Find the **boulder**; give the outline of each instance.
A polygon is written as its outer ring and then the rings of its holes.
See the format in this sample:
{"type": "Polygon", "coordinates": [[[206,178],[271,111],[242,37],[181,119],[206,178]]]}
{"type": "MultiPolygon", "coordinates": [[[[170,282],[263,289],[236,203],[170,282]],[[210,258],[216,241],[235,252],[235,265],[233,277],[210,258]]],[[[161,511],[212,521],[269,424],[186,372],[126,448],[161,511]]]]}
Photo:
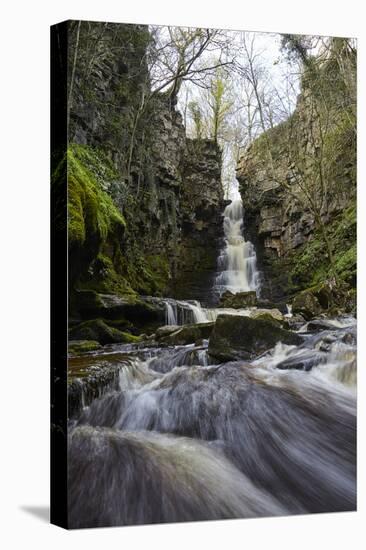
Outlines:
{"type": "Polygon", "coordinates": [[[227,361],[241,359],[249,360],[273,347],[279,342],[290,345],[298,345],[302,343],[302,338],[298,335],[294,333],[283,329],[271,321],[262,319],[255,319],[248,317],[232,315],[220,315],[217,319],[209,341],[209,345],[208,349],[209,355],[220,361],[227,361]]]}
{"type": "Polygon", "coordinates": [[[79,290],[75,292],[74,300],[77,308],[83,319],[100,318],[111,320],[116,320],[125,319],[141,325],[141,324],[153,322],[163,324],[165,319],[165,306],[162,300],[146,297],[138,297],[131,295],[119,296],[112,294],[99,294],[93,291],[87,290],[79,290]]]}
{"type": "Polygon", "coordinates": [[[229,291],[225,291],[220,298],[219,308],[220,307],[239,309],[256,306],[257,302],[257,297],[255,291],[241,292],[235,294],[229,291]]]}
{"type": "Polygon", "coordinates": [[[176,331],[162,339],[160,340],[170,345],[185,345],[202,341],[204,339],[208,339],[211,334],[215,324],[213,321],[209,323],[202,323],[189,325],[185,325],[181,327],[176,331]]]}
{"type": "Polygon", "coordinates": [[[165,325],[163,326],[158,328],[155,333],[155,338],[156,340],[160,340],[160,339],[168,336],[176,332],[181,329],[181,326],[177,325],[165,325]]]}
{"type": "Polygon", "coordinates": [[[334,301],[333,291],[330,285],[326,283],[317,286],[312,289],[313,294],[317,299],[320,305],[323,309],[327,309],[331,308],[334,301]]]}
{"type": "Polygon", "coordinates": [[[96,319],[94,320],[86,321],[72,328],[69,333],[70,340],[90,340],[99,342],[103,345],[113,343],[127,343],[138,342],[140,338],[119,330],[113,327],[108,326],[104,320],[100,319],[96,319]]]}
{"type": "Polygon", "coordinates": [[[341,327],[338,327],[329,321],[325,319],[315,319],[307,323],[307,331],[310,332],[317,332],[327,330],[332,330],[332,331],[336,330],[341,327]]]}
{"type": "Polygon", "coordinates": [[[276,308],[274,309],[258,309],[251,311],[250,316],[251,318],[258,319],[267,320],[285,328],[288,328],[288,323],[281,312],[276,308]]]}
{"type": "Polygon", "coordinates": [[[317,297],[315,295],[311,290],[305,290],[296,295],[292,303],[292,310],[293,314],[301,314],[306,320],[310,320],[318,315],[322,312],[322,308],[317,297]]]}
{"type": "Polygon", "coordinates": [[[292,369],[310,371],[312,367],[326,362],[326,355],[318,351],[310,350],[305,350],[301,353],[291,357],[291,356],[277,364],[276,367],[281,370],[285,370],[292,369]]]}

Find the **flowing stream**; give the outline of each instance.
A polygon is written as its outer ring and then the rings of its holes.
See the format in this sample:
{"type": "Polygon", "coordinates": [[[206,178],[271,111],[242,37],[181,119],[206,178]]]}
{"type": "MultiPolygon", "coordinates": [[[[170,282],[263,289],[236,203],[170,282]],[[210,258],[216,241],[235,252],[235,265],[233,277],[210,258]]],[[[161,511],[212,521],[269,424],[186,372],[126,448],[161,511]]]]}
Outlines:
{"type": "MultiPolygon", "coordinates": [[[[184,346],[171,346],[147,342],[140,344],[115,344],[71,360],[79,367],[113,369],[113,375],[105,392],[96,392],[92,399],[80,380],[82,410],[69,419],[69,472],[68,489],[69,525],[74,528],[265,516],[354,510],[356,505],[356,319],[346,317],[322,323],[317,330],[306,324],[299,329],[303,342],[300,346],[286,346],[280,343],[265,354],[248,363],[242,361],[217,364],[208,354],[208,341],[184,346]]],[[[234,291],[255,289],[258,283],[253,247],[244,241],[241,231],[242,205],[236,201],[224,210],[227,244],[221,256],[223,270],[219,277],[219,286],[234,291]]],[[[167,326],[213,321],[222,312],[249,315],[249,310],[204,309],[198,302],[165,299],[167,326]]]]}
{"type": "Polygon", "coordinates": [[[120,371],[118,388],[108,392],[85,407],[80,416],[70,422],[69,465],[69,518],[71,527],[82,527],[277,515],[348,510],[355,509],[356,398],[355,323],[350,318],[345,325],[316,333],[304,333],[304,344],[298,347],[279,344],[266,355],[248,364],[233,362],[220,365],[213,364],[207,352],[207,344],[163,348],[115,345],[89,356],[89,362],[96,362],[101,355],[120,371]]]}

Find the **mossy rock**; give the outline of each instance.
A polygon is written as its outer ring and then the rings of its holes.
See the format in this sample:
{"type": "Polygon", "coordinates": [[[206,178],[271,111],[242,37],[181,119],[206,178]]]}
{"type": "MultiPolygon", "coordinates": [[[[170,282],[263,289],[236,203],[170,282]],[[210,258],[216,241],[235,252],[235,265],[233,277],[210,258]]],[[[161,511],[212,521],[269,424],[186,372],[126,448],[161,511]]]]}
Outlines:
{"type": "Polygon", "coordinates": [[[301,314],[306,320],[310,320],[318,315],[322,312],[322,308],[320,304],[318,299],[312,290],[305,290],[295,296],[292,303],[292,310],[293,314],[301,314]]]}
{"type": "Polygon", "coordinates": [[[209,345],[208,349],[209,355],[220,361],[226,361],[242,359],[248,360],[253,358],[260,354],[265,352],[272,348],[279,342],[290,345],[298,345],[302,343],[302,338],[295,333],[285,330],[268,320],[232,315],[220,315],[217,319],[209,341],[209,345]]]}
{"type": "Polygon", "coordinates": [[[156,340],[160,340],[161,338],[165,338],[181,329],[181,326],[177,325],[165,325],[163,326],[158,328],[155,333],[155,338],[156,340]]]}
{"type": "Polygon", "coordinates": [[[71,339],[82,340],[91,340],[100,342],[102,345],[114,343],[130,343],[139,342],[140,338],[107,325],[105,321],[101,319],[96,319],[84,322],[71,329],[69,335],[71,339]]]}
{"type": "Polygon", "coordinates": [[[241,292],[235,294],[229,291],[225,291],[222,295],[220,299],[219,307],[231,308],[238,309],[256,306],[257,302],[257,297],[255,291],[241,292]]]}
{"type": "Polygon", "coordinates": [[[77,354],[82,353],[89,352],[97,350],[101,348],[101,344],[97,341],[93,340],[71,340],[68,344],[68,349],[69,353],[77,354]]]}
{"type": "Polygon", "coordinates": [[[288,323],[281,312],[276,308],[271,309],[259,309],[252,311],[250,317],[254,319],[260,319],[269,321],[276,324],[276,325],[284,328],[288,328],[288,323]]]}
{"type": "Polygon", "coordinates": [[[80,313],[83,318],[101,318],[113,321],[126,322],[126,328],[129,328],[129,322],[141,326],[147,323],[155,322],[159,326],[165,321],[165,308],[163,302],[142,299],[137,296],[128,294],[123,296],[119,296],[114,294],[101,294],[88,290],[79,290],[74,293],[75,298],[76,308],[80,313]]]}
{"type": "Polygon", "coordinates": [[[172,345],[185,345],[202,341],[204,339],[208,339],[211,334],[215,324],[213,321],[209,323],[201,323],[189,325],[185,325],[180,328],[176,331],[160,340],[166,343],[172,345]]]}

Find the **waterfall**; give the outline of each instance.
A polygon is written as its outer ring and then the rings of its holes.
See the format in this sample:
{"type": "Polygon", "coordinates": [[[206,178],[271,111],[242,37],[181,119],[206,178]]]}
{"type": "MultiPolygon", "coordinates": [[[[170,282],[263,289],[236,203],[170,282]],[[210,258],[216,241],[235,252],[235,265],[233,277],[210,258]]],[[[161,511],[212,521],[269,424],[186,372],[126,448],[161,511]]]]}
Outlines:
{"type": "Polygon", "coordinates": [[[194,300],[186,301],[180,301],[172,299],[164,299],[165,309],[165,321],[166,325],[180,325],[198,323],[205,323],[209,321],[205,310],[198,301],[194,300]]]}
{"type": "Polygon", "coordinates": [[[244,239],[242,228],[243,222],[243,208],[241,198],[233,200],[225,209],[224,214],[224,223],[225,245],[218,259],[218,265],[219,273],[216,279],[215,286],[220,295],[226,290],[228,290],[234,293],[248,291],[258,290],[259,284],[259,276],[256,264],[256,255],[254,247],[252,243],[244,239]]]}

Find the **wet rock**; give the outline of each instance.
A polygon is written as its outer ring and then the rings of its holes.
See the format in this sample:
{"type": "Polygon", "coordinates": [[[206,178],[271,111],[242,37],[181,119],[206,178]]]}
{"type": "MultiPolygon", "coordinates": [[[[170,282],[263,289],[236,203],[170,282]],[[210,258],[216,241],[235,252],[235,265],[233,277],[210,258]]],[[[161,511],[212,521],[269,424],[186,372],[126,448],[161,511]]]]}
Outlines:
{"type": "Polygon", "coordinates": [[[235,294],[229,291],[225,291],[222,295],[220,299],[219,307],[239,309],[256,306],[257,302],[256,291],[240,292],[235,294]]]}
{"type": "Polygon", "coordinates": [[[283,370],[292,369],[309,371],[314,366],[326,362],[326,355],[322,353],[316,352],[306,351],[303,353],[286,359],[280,363],[276,365],[276,368],[283,370]]]}
{"type": "Polygon", "coordinates": [[[115,390],[119,390],[119,373],[120,369],[119,365],[105,364],[100,363],[96,365],[91,362],[87,363],[85,362],[87,355],[82,358],[74,358],[69,360],[68,379],[68,389],[67,393],[68,399],[68,412],[69,418],[75,418],[80,415],[84,407],[89,406],[95,399],[99,398],[109,391],[115,390]]]}
{"type": "Polygon", "coordinates": [[[314,319],[307,324],[307,328],[308,332],[313,332],[325,330],[337,330],[339,327],[330,322],[325,319],[314,319]]]}
{"type": "Polygon", "coordinates": [[[275,325],[272,321],[261,319],[253,319],[249,317],[230,315],[220,315],[217,320],[210,338],[208,350],[209,355],[221,361],[226,361],[238,359],[250,359],[272,348],[279,342],[290,345],[298,345],[302,343],[302,339],[299,335],[283,329],[275,325]]]}
{"type": "Polygon", "coordinates": [[[214,321],[209,323],[201,323],[192,325],[188,325],[181,327],[176,331],[166,337],[160,340],[166,343],[172,345],[185,345],[198,342],[201,343],[203,339],[208,339],[210,336],[215,325],[214,321]]]}
{"type": "Polygon", "coordinates": [[[181,329],[181,326],[177,325],[167,325],[160,327],[156,330],[155,334],[155,338],[156,340],[160,340],[160,339],[168,336],[181,329]]]}
{"type": "Polygon", "coordinates": [[[318,315],[322,312],[322,308],[317,297],[315,296],[313,292],[309,290],[305,290],[295,296],[292,303],[292,310],[294,314],[300,313],[306,320],[310,320],[318,315]]]}
{"type": "Polygon", "coordinates": [[[300,314],[296,314],[286,318],[288,323],[289,328],[292,330],[298,330],[304,325],[305,321],[304,317],[300,314]]]}
{"type": "Polygon", "coordinates": [[[97,317],[110,320],[119,320],[123,319],[134,322],[136,324],[140,325],[153,322],[163,324],[165,317],[165,307],[162,300],[150,297],[137,297],[132,295],[120,296],[112,294],[99,294],[93,291],[85,290],[80,290],[75,293],[76,298],[77,308],[83,319],[97,318],[97,317]]]}
{"type": "Polygon", "coordinates": [[[283,315],[279,310],[275,308],[276,309],[259,309],[251,311],[250,317],[256,319],[260,319],[270,321],[284,328],[288,328],[288,322],[283,315]]]}
{"type": "Polygon", "coordinates": [[[355,330],[356,331],[345,332],[341,339],[342,342],[348,345],[356,345],[357,343],[357,331],[355,330]]]}
{"type": "Polygon", "coordinates": [[[70,339],[81,340],[90,340],[100,342],[102,345],[114,343],[126,343],[139,341],[139,338],[110,326],[102,319],[96,319],[94,320],[86,321],[72,328],[69,333],[70,339]]]}
{"type": "Polygon", "coordinates": [[[94,340],[71,340],[68,344],[68,349],[69,353],[71,353],[75,354],[88,352],[97,350],[101,348],[101,346],[99,342],[94,340]]]}

